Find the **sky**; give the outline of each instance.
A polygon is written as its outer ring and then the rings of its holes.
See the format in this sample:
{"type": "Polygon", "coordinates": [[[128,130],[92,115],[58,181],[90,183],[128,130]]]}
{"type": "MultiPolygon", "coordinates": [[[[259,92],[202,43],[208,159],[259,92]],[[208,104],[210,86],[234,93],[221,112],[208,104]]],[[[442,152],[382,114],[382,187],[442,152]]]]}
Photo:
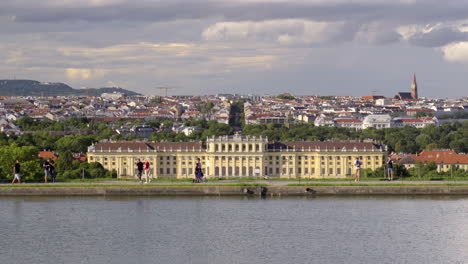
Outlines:
{"type": "Polygon", "coordinates": [[[45,82],[63,82],[75,88],[117,86],[148,95],[164,94],[157,87],[170,86],[169,95],[196,95],[226,93],[273,95],[283,93],[299,95],[384,95],[392,98],[397,92],[409,92],[414,72],[417,78],[419,96],[433,98],[456,98],[468,95],[468,0],[208,0],[0,0],[0,79],[30,79],[45,82]]]}

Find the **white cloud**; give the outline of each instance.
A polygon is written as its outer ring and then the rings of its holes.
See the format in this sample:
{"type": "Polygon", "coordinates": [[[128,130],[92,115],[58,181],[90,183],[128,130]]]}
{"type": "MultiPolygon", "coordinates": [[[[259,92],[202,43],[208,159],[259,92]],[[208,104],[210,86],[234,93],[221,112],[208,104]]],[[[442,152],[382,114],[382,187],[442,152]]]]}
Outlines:
{"type": "Polygon", "coordinates": [[[269,42],[272,41],[282,44],[290,45],[291,44],[305,44],[320,43],[334,41],[346,41],[352,39],[357,29],[352,27],[352,23],[338,22],[323,22],[300,19],[280,19],[278,20],[270,20],[257,22],[253,21],[229,22],[219,22],[210,26],[203,31],[202,36],[205,40],[212,41],[242,41],[249,40],[269,42]]]}
{"type": "Polygon", "coordinates": [[[460,43],[455,43],[447,45],[441,48],[444,55],[444,58],[449,61],[458,62],[463,62],[468,63],[468,42],[458,42],[460,43]]]}
{"type": "Polygon", "coordinates": [[[75,81],[78,80],[86,80],[103,77],[108,71],[104,69],[96,69],[76,68],[69,68],[65,69],[65,74],[69,80],[75,81]]]}

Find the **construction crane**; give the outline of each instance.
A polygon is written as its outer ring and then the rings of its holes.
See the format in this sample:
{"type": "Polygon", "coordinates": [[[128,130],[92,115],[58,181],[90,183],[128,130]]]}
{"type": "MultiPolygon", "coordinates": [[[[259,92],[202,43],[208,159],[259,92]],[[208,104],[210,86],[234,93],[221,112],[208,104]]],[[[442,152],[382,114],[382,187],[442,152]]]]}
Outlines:
{"type": "Polygon", "coordinates": [[[170,86],[159,86],[155,88],[158,89],[162,91],[163,90],[165,90],[165,97],[167,97],[168,91],[170,89],[176,89],[176,87],[170,86]]]}

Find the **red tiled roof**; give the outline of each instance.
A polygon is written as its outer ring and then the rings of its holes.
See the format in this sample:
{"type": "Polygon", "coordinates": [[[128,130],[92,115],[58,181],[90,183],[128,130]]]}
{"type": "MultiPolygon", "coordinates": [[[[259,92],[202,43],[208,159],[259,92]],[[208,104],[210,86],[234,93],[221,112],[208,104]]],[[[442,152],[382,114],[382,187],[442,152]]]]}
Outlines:
{"type": "Polygon", "coordinates": [[[468,164],[468,154],[458,154],[456,155],[446,155],[435,157],[418,157],[420,156],[415,157],[416,160],[421,162],[424,163],[430,162],[434,162],[437,164],[443,163],[448,164],[458,164],[456,163],[463,164],[468,164]]]}
{"type": "Polygon", "coordinates": [[[402,122],[422,122],[422,120],[420,119],[415,119],[405,118],[403,119],[398,119],[402,122]]]}
{"type": "Polygon", "coordinates": [[[48,151],[42,151],[38,153],[38,157],[42,159],[51,159],[55,160],[59,157],[57,155],[52,152],[48,151]]]}
{"type": "Polygon", "coordinates": [[[430,151],[426,150],[421,152],[416,156],[425,157],[433,157],[447,155],[454,155],[458,154],[454,151],[452,150],[434,150],[430,151]]]}
{"type": "Polygon", "coordinates": [[[360,123],[363,121],[356,119],[337,119],[334,121],[339,122],[347,122],[356,123],[360,123]]]}

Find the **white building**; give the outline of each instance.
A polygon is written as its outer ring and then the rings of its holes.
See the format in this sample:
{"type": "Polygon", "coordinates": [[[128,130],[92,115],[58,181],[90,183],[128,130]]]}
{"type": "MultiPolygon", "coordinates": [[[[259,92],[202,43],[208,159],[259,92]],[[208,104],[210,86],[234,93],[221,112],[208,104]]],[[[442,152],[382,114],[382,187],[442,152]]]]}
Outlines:
{"type": "Polygon", "coordinates": [[[378,128],[376,129],[385,128],[390,128],[391,126],[391,119],[390,115],[369,115],[365,117],[362,123],[362,128],[365,129],[371,127],[378,128]]]}

